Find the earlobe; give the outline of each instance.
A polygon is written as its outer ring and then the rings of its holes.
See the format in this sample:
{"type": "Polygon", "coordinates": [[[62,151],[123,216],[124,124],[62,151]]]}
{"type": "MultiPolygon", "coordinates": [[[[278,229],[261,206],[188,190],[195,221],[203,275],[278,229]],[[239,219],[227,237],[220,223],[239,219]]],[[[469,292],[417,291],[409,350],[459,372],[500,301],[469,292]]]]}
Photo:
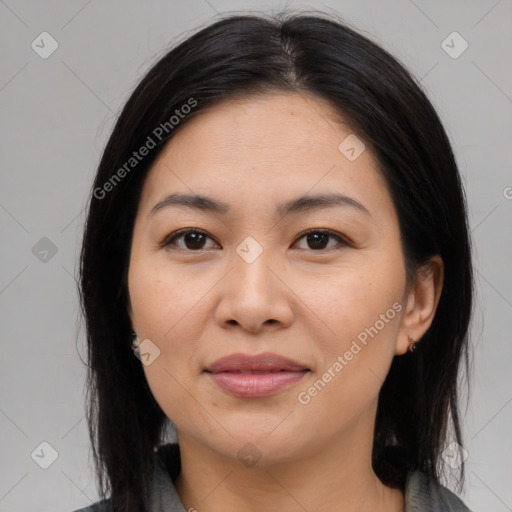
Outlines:
{"type": "Polygon", "coordinates": [[[431,256],[429,261],[418,270],[414,284],[408,296],[407,305],[402,321],[396,344],[396,354],[401,355],[414,350],[431,325],[435,316],[441,295],[444,278],[444,265],[442,259],[439,255],[431,256]]]}

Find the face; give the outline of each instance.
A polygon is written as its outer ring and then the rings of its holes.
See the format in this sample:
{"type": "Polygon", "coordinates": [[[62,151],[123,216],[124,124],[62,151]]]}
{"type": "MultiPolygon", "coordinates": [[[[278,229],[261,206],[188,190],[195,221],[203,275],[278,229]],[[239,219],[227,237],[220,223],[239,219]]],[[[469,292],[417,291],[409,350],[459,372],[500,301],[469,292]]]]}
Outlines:
{"type": "Polygon", "coordinates": [[[340,145],[352,133],[350,127],[336,118],[329,104],[310,95],[278,94],[221,103],[189,120],[168,143],[150,170],[143,188],[134,228],[128,278],[132,327],[148,349],[144,371],[154,397],[182,436],[227,457],[235,458],[243,446],[250,442],[265,465],[321,451],[342,439],[355,439],[356,432],[371,431],[379,391],[392,361],[407,337],[403,320],[408,295],[397,215],[389,193],[367,145],[364,151],[351,138],[340,145]],[[269,353],[293,360],[298,366],[269,376],[268,369],[258,375],[228,371],[213,373],[206,371],[217,359],[234,354],[253,356],[269,353]],[[171,194],[200,195],[211,199],[200,208],[164,200],[171,194]],[[329,196],[337,193],[339,200],[295,202],[301,197],[329,196]],[[212,210],[214,202],[223,206],[212,210]]]}

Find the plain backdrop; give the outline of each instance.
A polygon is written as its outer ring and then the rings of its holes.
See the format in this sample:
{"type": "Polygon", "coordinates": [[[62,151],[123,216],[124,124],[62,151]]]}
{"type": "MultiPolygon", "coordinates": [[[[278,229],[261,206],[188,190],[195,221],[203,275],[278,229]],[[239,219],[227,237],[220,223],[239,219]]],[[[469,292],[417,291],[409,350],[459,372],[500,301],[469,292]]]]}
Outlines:
{"type": "Polygon", "coordinates": [[[446,2],[411,0],[376,1],[342,0],[310,3],[219,0],[161,1],[36,1],[0,0],[0,122],[0,223],[1,235],[0,302],[1,349],[0,366],[0,512],[68,512],[98,500],[84,412],[84,336],[80,326],[75,274],[85,215],[84,206],[100,156],[120,109],[143,74],[164,50],[189,36],[197,27],[231,12],[249,10],[275,12],[285,8],[335,12],[401,60],[419,80],[438,111],[449,134],[466,187],[474,246],[477,292],[472,341],[472,382],[469,406],[462,409],[468,479],[463,499],[476,512],[503,512],[512,510],[511,432],[512,416],[511,362],[512,298],[512,165],[512,4],[511,0],[451,1],[446,2]]]}

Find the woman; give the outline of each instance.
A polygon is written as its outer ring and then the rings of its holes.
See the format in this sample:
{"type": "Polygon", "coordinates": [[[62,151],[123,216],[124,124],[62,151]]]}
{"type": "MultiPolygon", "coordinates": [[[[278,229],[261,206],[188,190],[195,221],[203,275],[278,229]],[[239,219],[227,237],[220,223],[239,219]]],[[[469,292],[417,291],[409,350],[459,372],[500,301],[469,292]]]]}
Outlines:
{"type": "Polygon", "coordinates": [[[395,511],[470,510],[440,482],[440,476],[456,469],[463,483],[463,453],[458,410],[457,376],[461,361],[466,360],[473,282],[467,217],[463,188],[448,138],[429,100],[401,64],[381,48],[332,16],[283,14],[276,16],[231,16],[202,29],[161,58],[144,77],[124,107],[103,154],[93,186],[81,257],[81,296],[89,347],[88,418],[102,500],[82,511],[351,511],[370,510],[395,511]],[[165,441],[168,426],[176,429],[177,443],[165,441]]]}

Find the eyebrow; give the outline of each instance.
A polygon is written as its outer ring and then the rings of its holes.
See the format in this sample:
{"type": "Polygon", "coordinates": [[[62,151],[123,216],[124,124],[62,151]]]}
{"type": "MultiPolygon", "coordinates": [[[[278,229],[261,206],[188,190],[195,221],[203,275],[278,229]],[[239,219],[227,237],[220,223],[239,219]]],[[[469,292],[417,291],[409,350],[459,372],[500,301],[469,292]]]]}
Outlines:
{"type": "MultiPolygon", "coordinates": [[[[355,199],[340,193],[330,193],[328,194],[306,195],[278,204],[275,211],[276,215],[283,216],[290,214],[295,214],[317,209],[343,206],[353,208],[367,215],[371,218],[371,214],[365,206],[355,199]]],[[[185,207],[197,210],[226,215],[231,210],[230,205],[217,199],[195,194],[172,193],[153,206],[147,217],[151,217],[161,210],[172,206],[181,207],[185,207]]]]}

